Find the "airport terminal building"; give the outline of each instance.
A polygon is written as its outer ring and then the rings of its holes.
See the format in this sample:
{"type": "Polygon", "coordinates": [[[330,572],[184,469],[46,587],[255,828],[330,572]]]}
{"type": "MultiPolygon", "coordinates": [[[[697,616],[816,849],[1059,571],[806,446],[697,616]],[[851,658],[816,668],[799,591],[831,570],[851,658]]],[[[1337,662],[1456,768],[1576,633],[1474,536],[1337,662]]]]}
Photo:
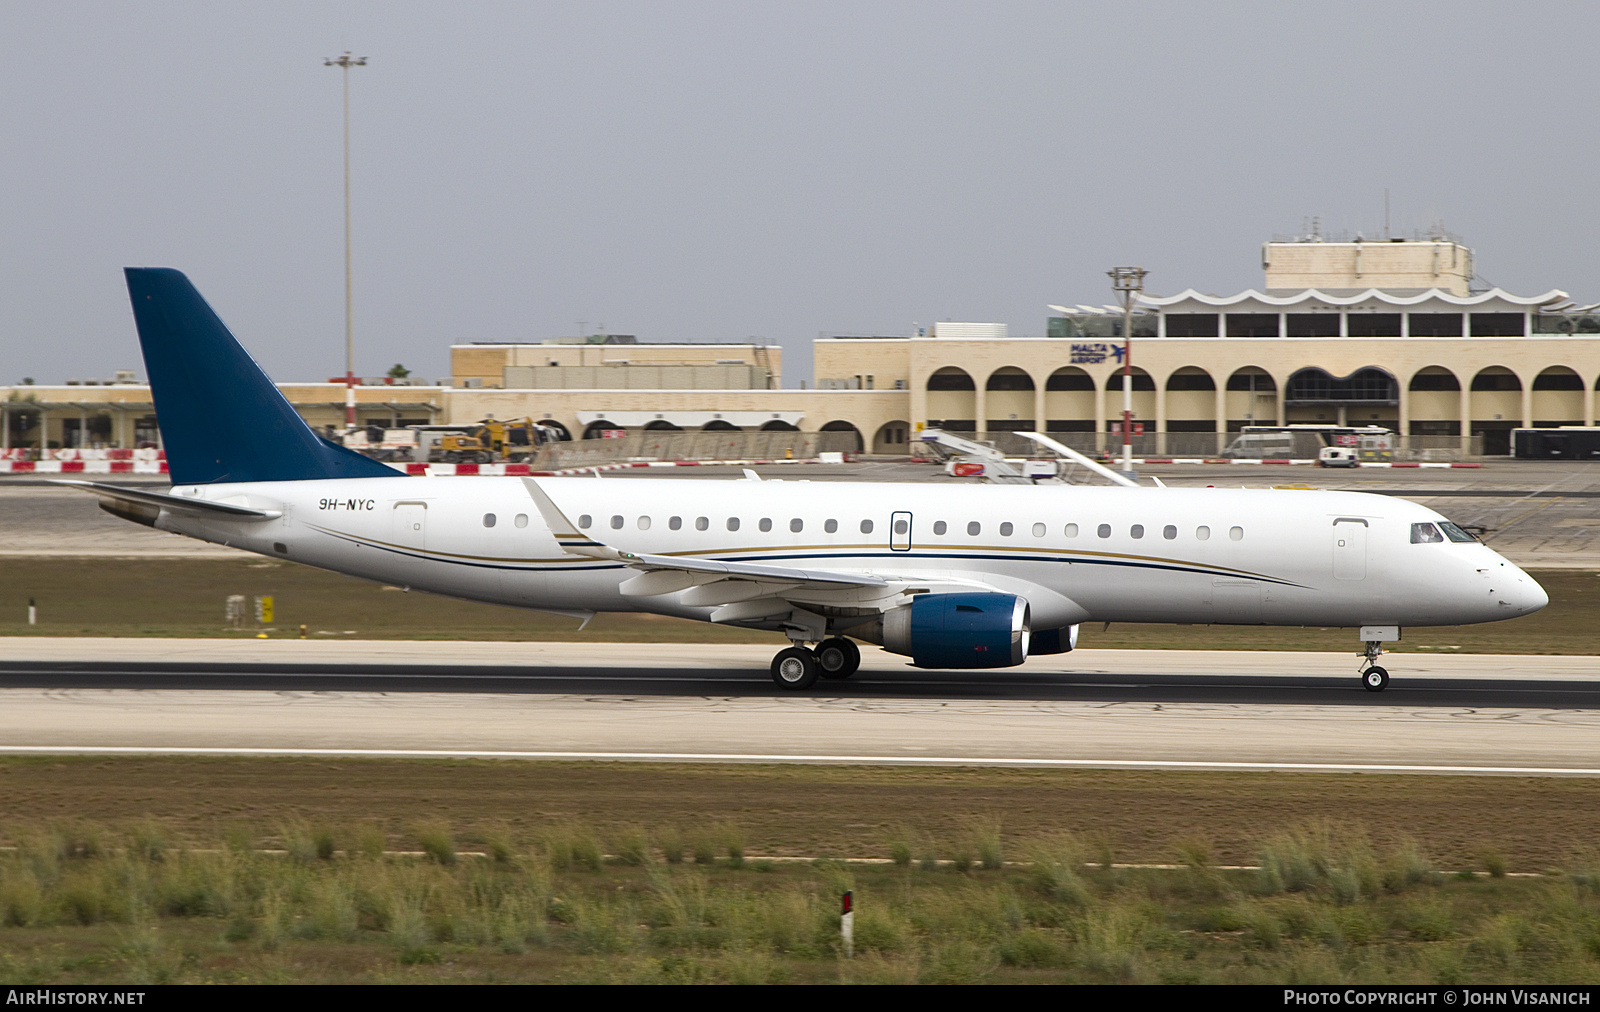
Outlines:
{"type": "MultiPolygon", "coordinates": [[[[1410,448],[1503,455],[1514,427],[1593,425],[1600,372],[1600,305],[1578,306],[1560,290],[1525,295],[1473,288],[1473,252],[1451,235],[1382,240],[1312,236],[1289,237],[1262,244],[1263,287],[1221,296],[1193,291],[1141,297],[1133,326],[1134,409],[1139,453],[1211,454],[1245,425],[1308,423],[1379,424],[1397,431],[1410,448]]],[[[758,344],[651,344],[613,337],[451,346],[452,377],[439,385],[361,388],[361,423],[458,422],[527,416],[559,423],[575,440],[608,432],[770,430],[846,432],[864,452],[905,453],[920,426],[935,425],[972,434],[1041,429],[1083,449],[1121,441],[1111,430],[1121,417],[1122,317],[1117,307],[1078,305],[1048,320],[1045,336],[1011,337],[1001,324],[938,324],[915,336],[825,337],[814,342],[815,377],[800,389],[783,389],[779,349],[758,344]]],[[[137,385],[86,386],[1,388],[7,446],[106,440],[128,445],[150,429],[148,390],[137,385]]],[[[285,392],[316,426],[342,421],[342,391],[327,385],[284,384],[285,392]]]]}

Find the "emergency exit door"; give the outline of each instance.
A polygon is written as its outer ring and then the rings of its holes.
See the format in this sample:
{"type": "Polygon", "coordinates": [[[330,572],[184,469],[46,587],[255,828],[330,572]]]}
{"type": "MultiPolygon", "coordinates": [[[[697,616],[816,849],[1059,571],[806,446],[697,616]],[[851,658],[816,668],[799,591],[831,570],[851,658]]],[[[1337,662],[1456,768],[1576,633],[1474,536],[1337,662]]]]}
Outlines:
{"type": "Polygon", "coordinates": [[[890,546],[892,551],[910,551],[912,544],[912,512],[898,511],[892,514],[890,525],[890,546]]]}

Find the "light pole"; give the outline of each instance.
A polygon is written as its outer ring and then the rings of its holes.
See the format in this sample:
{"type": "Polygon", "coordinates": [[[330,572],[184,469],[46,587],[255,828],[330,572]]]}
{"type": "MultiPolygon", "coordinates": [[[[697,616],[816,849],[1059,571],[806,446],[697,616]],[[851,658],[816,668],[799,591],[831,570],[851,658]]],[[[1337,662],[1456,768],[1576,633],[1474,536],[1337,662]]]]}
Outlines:
{"type": "Polygon", "coordinates": [[[344,180],[345,295],[346,391],[345,399],[347,432],[356,427],[356,406],[353,340],[353,310],[351,214],[349,70],[352,66],[366,66],[367,57],[355,58],[347,50],[339,58],[325,58],[325,66],[337,66],[343,70],[343,132],[344,180]]]}
{"type": "Polygon", "coordinates": [[[1123,319],[1124,352],[1123,359],[1122,466],[1123,472],[1132,473],[1132,386],[1131,363],[1131,327],[1133,303],[1142,291],[1143,280],[1147,273],[1145,269],[1137,267],[1119,267],[1107,272],[1112,279],[1114,289],[1122,298],[1124,312],[1123,319]]]}

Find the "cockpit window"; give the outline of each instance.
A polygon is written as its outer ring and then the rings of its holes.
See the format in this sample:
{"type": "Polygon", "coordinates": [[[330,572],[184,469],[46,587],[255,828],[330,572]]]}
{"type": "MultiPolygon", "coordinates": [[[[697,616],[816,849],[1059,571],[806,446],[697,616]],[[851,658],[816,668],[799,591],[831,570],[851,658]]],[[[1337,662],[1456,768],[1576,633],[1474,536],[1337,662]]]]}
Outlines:
{"type": "Polygon", "coordinates": [[[1441,521],[1438,526],[1442,529],[1446,537],[1452,542],[1461,543],[1474,542],[1478,539],[1460,527],[1448,521],[1441,521]]]}
{"type": "Polygon", "coordinates": [[[1414,544],[1439,543],[1444,542],[1444,537],[1432,523],[1412,523],[1410,542],[1414,544]]]}

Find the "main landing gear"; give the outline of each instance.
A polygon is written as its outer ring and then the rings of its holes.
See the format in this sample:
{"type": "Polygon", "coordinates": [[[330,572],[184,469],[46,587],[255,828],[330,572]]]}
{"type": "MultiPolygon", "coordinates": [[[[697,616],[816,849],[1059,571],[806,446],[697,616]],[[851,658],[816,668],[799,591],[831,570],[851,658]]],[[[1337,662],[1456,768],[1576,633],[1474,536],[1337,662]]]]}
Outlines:
{"type": "Polygon", "coordinates": [[[852,641],[841,636],[822,641],[815,650],[798,645],[779,651],[771,663],[772,678],[781,688],[798,691],[810,688],[819,678],[844,679],[851,677],[860,665],[860,650],[852,641]]]}
{"type": "Polygon", "coordinates": [[[1376,664],[1376,660],[1383,652],[1381,641],[1366,641],[1363,655],[1365,667],[1361,675],[1363,687],[1370,692],[1381,692],[1388,686],[1390,677],[1386,669],[1376,664]]]}

